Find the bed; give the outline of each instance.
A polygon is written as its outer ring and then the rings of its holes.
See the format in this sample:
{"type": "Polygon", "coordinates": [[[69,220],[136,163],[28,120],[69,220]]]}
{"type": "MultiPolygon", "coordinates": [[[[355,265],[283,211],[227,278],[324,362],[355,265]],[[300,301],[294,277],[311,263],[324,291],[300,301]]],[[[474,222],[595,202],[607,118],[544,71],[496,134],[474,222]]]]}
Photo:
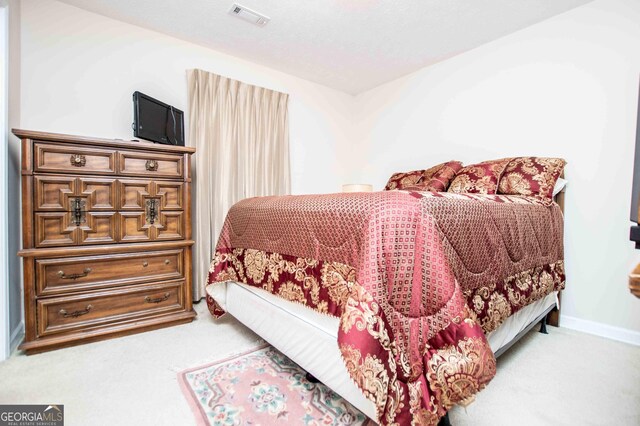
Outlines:
{"type": "Polygon", "coordinates": [[[382,424],[436,424],[452,405],[469,403],[495,374],[495,358],[526,330],[558,306],[558,292],[564,288],[563,221],[560,205],[523,196],[444,193],[402,190],[365,193],[251,198],[234,205],[227,216],[211,267],[206,299],[212,314],[218,318],[227,311],[368,416],[382,424]]]}

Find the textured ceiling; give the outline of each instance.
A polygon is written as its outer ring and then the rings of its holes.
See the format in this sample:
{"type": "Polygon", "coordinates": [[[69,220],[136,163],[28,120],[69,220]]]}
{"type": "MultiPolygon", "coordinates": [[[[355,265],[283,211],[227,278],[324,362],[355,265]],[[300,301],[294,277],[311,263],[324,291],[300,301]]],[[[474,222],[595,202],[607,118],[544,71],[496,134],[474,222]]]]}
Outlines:
{"type": "Polygon", "coordinates": [[[592,0],[236,0],[241,4],[269,16],[272,20],[264,27],[257,27],[227,14],[234,0],[61,0],[67,3],[103,15],[180,38],[283,71],[351,94],[356,94],[498,38],[583,4],[592,0]]]}

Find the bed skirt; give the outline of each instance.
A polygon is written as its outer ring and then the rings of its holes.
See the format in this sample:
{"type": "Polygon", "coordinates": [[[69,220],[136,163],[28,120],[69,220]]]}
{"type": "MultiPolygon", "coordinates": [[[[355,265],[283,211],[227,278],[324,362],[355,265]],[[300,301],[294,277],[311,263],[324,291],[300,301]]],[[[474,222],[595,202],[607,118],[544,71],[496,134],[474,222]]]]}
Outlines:
{"type": "MultiPolygon", "coordinates": [[[[372,419],[377,418],[374,404],[368,400],[353,382],[345,368],[337,342],[339,318],[319,313],[299,304],[288,301],[258,288],[239,283],[232,282],[208,287],[207,291],[225,310],[315,377],[372,419]]],[[[505,320],[501,326],[487,335],[487,339],[494,353],[507,344],[542,313],[558,303],[557,292],[553,292],[545,297],[523,308],[505,320]]]]}

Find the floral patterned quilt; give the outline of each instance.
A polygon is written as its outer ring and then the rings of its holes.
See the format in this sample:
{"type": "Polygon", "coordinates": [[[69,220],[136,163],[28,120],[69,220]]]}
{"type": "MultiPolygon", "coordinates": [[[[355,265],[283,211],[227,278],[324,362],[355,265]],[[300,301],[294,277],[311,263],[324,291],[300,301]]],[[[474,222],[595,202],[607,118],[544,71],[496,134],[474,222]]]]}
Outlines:
{"type": "MultiPolygon", "coordinates": [[[[384,192],[250,198],[239,202],[230,209],[221,233],[209,274],[209,286],[232,280],[264,289],[283,298],[339,318],[338,344],[348,373],[366,397],[375,404],[378,422],[387,425],[434,425],[454,404],[467,404],[495,376],[495,359],[484,334],[495,329],[509,316],[528,304],[564,287],[562,212],[556,204],[548,206],[530,197],[516,196],[396,191],[384,192]]],[[[207,297],[208,308],[216,318],[225,313],[211,297],[207,297]]]]}

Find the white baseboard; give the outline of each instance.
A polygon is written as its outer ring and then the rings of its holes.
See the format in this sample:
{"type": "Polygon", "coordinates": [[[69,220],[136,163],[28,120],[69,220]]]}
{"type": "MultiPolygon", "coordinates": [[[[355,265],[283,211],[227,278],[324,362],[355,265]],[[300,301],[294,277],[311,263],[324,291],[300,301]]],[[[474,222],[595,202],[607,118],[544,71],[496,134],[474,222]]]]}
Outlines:
{"type": "Polygon", "coordinates": [[[24,322],[20,322],[16,328],[11,332],[10,339],[10,353],[14,353],[13,352],[21,342],[24,332],[24,322]]]}
{"type": "Polygon", "coordinates": [[[638,346],[640,346],[640,332],[633,330],[623,328],[569,316],[561,315],[560,322],[560,326],[570,329],[607,338],[614,340],[623,342],[638,346]]]}

